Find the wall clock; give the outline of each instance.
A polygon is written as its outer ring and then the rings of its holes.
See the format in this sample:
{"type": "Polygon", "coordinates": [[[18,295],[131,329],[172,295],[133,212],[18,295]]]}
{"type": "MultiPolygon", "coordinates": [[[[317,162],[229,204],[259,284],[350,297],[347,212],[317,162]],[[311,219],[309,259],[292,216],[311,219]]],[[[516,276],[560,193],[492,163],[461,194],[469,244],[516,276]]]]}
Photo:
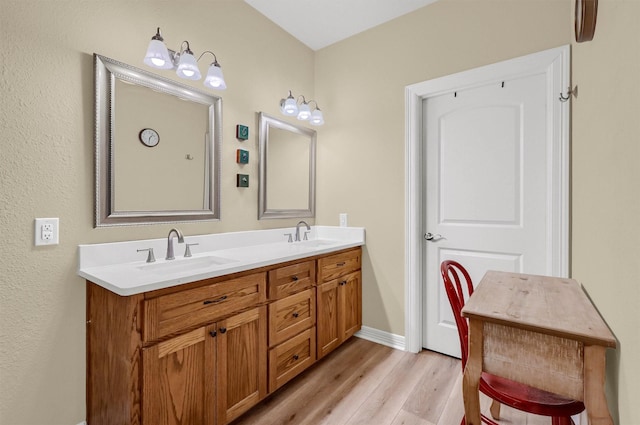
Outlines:
{"type": "Polygon", "coordinates": [[[594,34],[596,25],[598,0],[575,0],[575,33],[576,41],[579,42],[592,41],[594,34]]]}
{"type": "Polygon", "coordinates": [[[146,128],[141,130],[139,134],[139,139],[141,143],[148,147],[153,147],[159,144],[159,134],[154,129],[146,128]]]}

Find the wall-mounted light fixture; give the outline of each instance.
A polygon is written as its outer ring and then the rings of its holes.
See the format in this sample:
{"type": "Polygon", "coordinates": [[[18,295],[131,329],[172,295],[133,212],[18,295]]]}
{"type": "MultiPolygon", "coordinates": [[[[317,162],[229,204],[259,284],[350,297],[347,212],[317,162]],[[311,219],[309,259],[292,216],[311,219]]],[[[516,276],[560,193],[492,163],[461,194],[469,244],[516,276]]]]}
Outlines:
{"type": "Polygon", "coordinates": [[[324,124],[323,114],[315,100],[311,100],[307,101],[303,95],[298,96],[297,101],[293,96],[291,91],[289,89],[289,94],[287,98],[280,101],[280,109],[283,114],[289,116],[296,116],[298,120],[308,120],[312,126],[319,126],[324,124]],[[315,107],[312,111],[309,105],[312,101],[315,105],[315,107]]]}
{"type": "Polygon", "coordinates": [[[204,85],[213,89],[222,90],[226,89],[226,85],[220,65],[215,54],[210,51],[206,51],[201,54],[197,60],[190,48],[188,41],[183,41],[180,46],[179,51],[174,51],[167,48],[158,26],[157,32],[152,38],[150,42],[144,59],[144,63],[152,67],[159,69],[175,69],[178,76],[185,79],[198,80],[201,78],[201,73],[198,67],[197,63],[206,53],[210,53],[214,59],[210,65],[204,81],[204,85]]]}

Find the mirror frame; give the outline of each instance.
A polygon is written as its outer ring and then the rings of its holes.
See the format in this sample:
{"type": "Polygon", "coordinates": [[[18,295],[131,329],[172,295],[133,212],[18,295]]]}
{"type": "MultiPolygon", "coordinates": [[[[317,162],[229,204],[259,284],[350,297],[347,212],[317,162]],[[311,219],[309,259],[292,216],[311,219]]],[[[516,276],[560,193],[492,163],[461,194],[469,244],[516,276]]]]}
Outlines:
{"type": "Polygon", "coordinates": [[[289,123],[264,113],[260,111],[259,116],[259,148],[260,154],[259,173],[260,177],[259,182],[259,198],[258,219],[291,218],[296,218],[315,217],[315,189],[316,167],[316,142],[317,136],[315,130],[289,123]],[[272,127],[295,133],[308,138],[310,142],[309,151],[309,196],[307,209],[267,209],[268,185],[267,179],[269,136],[269,129],[272,127]]]}
{"type": "Polygon", "coordinates": [[[222,99],[218,96],[200,91],[191,87],[94,53],[95,99],[95,227],[122,225],[147,224],[220,220],[220,153],[222,141],[222,99]],[[143,86],[159,92],[175,96],[185,100],[208,105],[208,136],[205,169],[205,192],[203,196],[203,210],[114,211],[114,158],[113,154],[114,138],[114,123],[115,87],[116,79],[132,84],[143,86]]]}

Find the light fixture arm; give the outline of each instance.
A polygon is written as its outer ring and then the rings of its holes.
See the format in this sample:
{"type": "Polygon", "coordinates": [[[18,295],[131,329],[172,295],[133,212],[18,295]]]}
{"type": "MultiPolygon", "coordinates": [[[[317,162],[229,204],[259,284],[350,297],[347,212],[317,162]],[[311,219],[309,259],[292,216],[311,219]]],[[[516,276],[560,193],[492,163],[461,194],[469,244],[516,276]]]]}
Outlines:
{"type": "Polygon", "coordinates": [[[220,66],[217,60],[216,54],[211,51],[207,50],[208,51],[204,51],[198,58],[197,61],[199,62],[202,57],[207,53],[210,53],[214,58],[214,62],[211,63],[211,65],[220,66]]]}
{"type": "Polygon", "coordinates": [[[315,109],[320,110],[319,106],[318,105],[317,101],[313,100],[310,100],[306,103],[311,104],[312,102],[315,103],[315,109]]]}

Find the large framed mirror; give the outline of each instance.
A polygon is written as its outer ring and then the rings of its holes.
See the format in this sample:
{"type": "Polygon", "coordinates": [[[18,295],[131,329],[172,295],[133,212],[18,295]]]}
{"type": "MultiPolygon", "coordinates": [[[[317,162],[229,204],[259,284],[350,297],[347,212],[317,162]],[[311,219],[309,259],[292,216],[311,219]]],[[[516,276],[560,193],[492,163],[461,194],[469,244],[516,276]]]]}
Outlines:
{"type": "Polygon", "coordinates": [[[95,227],[104,226],[212,220],[220,219],[220,154],[222,135],[222,98],[94,53],[95,90],[95,112],[96,190],[95,227]]]}
{"type": "Polygon", "coordinates": [[[292,124],[261,112],[259,116],[259,143],[260,159],[259,202],[258,219],[310,217],[315,217],[316,131],[308,128],[292,124]]]}

